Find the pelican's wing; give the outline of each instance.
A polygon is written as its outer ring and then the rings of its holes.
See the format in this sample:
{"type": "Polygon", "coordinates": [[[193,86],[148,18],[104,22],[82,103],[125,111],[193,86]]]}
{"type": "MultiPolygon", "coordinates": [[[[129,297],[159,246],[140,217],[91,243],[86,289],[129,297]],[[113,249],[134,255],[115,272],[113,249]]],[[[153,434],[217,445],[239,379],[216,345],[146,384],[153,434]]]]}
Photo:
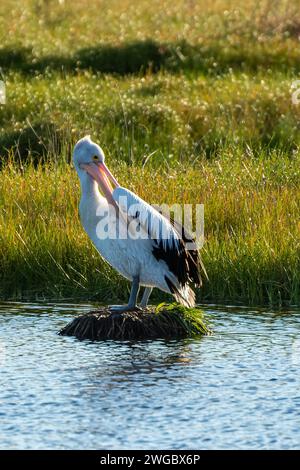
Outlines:
{"type": "Polygon", "coordinates": [[[126,214],[129,220],[136,219],[147,233],[151,239],[161,241],[163,249],[167,249],[168,246],[171,249],[178,249],[180,236],[169,221],[159,212],[152,206],[131,191],[125,188],[118,186],[120,187],[115,188],[112,194],[113,198],[117,203],[121,211],[126,214]]]}
{"type": "Polygon", "coordinates": [[[169,269],[176,277],[180,285],[184,286],[190,282],[200,286],[202,283],[200,273],[200,257],[194,240],[178,222],[168,219],[163,213],[146,202],[128,189],[121,187],[117,187],[113,192],[113,198],[118,203],[120,210],[126,214],[129,220],[136,218],[153,242],[153,248],[152,252],[156,259],[165,261],[169,269]],[[192,249],[187,250],[186,243],[193,243],[192,249]]]}
{"type": "MultiPolygon", "coordinates": [[[[177,221],[171,217],[170,221],[175,230],[180,234],[184,247],[189,243],[189,249],[184,249],[183,255],[187,263],[188,263],[189,279],[194,282],[197,286],[201,287],[202,283],[201,272],[207,280],[209,279],[198,248],[194,237],[188,232],[184,226],[177,221]]],[[[157,205],[157,211],[164,216],[163,211],[157,205]]]]}

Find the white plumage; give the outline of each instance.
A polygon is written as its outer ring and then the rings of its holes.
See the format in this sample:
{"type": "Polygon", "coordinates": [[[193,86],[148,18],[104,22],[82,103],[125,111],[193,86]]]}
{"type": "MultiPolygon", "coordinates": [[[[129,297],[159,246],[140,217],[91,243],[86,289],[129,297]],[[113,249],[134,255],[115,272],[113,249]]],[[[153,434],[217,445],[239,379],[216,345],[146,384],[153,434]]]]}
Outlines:
{"type": "Polygon", "coordinates": [[[119,205],[121,210],[126,213],[129,218],[133,218],[139,222],[146,233],[151,239],[161,240],[164,249],[168,248],[178,247],[179,235],[169,221],[152,206],[128,189],[118,186],[120,187],[115,188],[112,194],[113,198],[119,205]]]}

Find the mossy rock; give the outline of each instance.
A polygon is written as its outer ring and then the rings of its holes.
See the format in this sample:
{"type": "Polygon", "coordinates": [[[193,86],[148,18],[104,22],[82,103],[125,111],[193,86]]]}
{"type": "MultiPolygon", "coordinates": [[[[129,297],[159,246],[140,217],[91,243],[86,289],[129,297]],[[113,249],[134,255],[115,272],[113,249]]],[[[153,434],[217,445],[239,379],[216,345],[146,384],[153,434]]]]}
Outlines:
{"type": "Polygon", "coordinates": [[[163,303],[156,307],[150,307],[146,309],[129,312],[119,313],[111,312],[108,307],[103,307],[76,318],[66,325],[59,333],[61,335],[74,336],[79,339],[100,340],[136,340],[162,338],[168,339],[189,337],[203,335],[207,335],[211,332],[206,325],[203,318],[203,312],[197,308],[187,308],[177,304],[170,305],[163,303]]]}

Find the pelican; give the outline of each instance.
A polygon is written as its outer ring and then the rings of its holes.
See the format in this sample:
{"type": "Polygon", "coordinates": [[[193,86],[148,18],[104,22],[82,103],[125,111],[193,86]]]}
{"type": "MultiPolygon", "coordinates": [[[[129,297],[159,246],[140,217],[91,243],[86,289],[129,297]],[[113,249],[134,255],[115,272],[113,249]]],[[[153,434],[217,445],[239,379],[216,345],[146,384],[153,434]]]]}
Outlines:
{"type": "Polygon", "coordinates": [[[121,186],[106,166],[104,153],[101,147],[92,141],[89,135],[76,142],[73,153],[73,161],[80,180],[81,190],[81,198],[79,206],[79,213],[81,222],[84,229],[100,254],[111,266],[132,283],[129,300],[126,305],[116,305],[110,306],[110,311],[123,312],[146,308],[153,288],[157,288],[174,296],[177,301],[186,306],[193,306],[195,302],[195,294],[191,285],[201,286],[202,282],[200,273],[201,261],[197,248],[187,250],[186,244],[194,239],[175,221],[169,221],[162,212],[153,207],[131,191],[121,186]],[[138,307],[137,302],[140,285],[145,287],[141,301],[138,307]],[[99,224],[106,222],[106,231],[103,232],[99,224]]]}

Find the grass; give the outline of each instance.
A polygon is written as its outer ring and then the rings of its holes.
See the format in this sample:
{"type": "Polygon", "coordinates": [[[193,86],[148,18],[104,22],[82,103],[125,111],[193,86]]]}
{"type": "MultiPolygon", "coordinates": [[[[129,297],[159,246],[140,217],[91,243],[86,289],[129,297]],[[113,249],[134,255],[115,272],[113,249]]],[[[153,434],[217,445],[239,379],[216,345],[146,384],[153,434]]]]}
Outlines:
{"type": "Polygon", "coordinates": [[[65,326],[60,332],[61,335],[74,336],[79,339],[100,340],[141,340],[157,338],[163,338],[168,339],[200,336],[207,335],[211,333],[204,320],[202,311],[198,308],[187,308],[175,303],[169,305],[162,303],[153,309],[140,312],[128,312],[121,314],[111,313],[108,308],[101,307],[96,311],[77,317],[65,326]]]}
{"type": "MultiPolygon", "coordinates": [[[[70,164],[72,146],[77,139],[89,132],[105,149],[109,165],[122,183],[152,203],[205,203],[205,243],[202,254],[209,278],[197,294],[200,301],[287,304],[300,304],[300,229],[299,220],[300,198],[300,106],[292,105],[291,84],[299,78],[300,20],[298,1],[227,1],[199,2],[175,0],[157,1],[88,1],[25,0],[21,3],[5,0],[0,4],[0,59],[1,75],[6,84],[7,104],[0,107],[0,297],[5,299],[68,298],[116,301],[127,296],[128,286],[112,269],[101,261],[84,234],[77,216],[79,187],[76,175],[70,164]]],[[[156,292],[156,300],[166,299],[156,292]]]]}
{"type": "MultiPolygon", "coordinates": [[[[273,156],[262,156],[246,160],[236,155],[224,155],[222,160],[205,161],[200,165],[154,170],[112,161],[109,162],[119,180],[142,196],[154,203],[168,202],[205,203],[205,232],[206,240],[202,253],[209,277],[199,295],[199,301],[240,301],[248,303],[299,303],[299,203],[300,199],[299,180],[299,153],[288,160],[280,158],[275,151],[273,156]]],[[[22,171],[13,162],[2,169],[0,195],[1,208],[0,217],[0,254],[1,264],[0,297],[8,298],[64,297],[82,299],[108,300],[127,297],[128,284],[117,276],[111,268],[101,261],[82,230],[78,217],[79,187],[77,175],[70,165],[47,163],[36,167],[32,164],[27,164],[22,171]]]]}

